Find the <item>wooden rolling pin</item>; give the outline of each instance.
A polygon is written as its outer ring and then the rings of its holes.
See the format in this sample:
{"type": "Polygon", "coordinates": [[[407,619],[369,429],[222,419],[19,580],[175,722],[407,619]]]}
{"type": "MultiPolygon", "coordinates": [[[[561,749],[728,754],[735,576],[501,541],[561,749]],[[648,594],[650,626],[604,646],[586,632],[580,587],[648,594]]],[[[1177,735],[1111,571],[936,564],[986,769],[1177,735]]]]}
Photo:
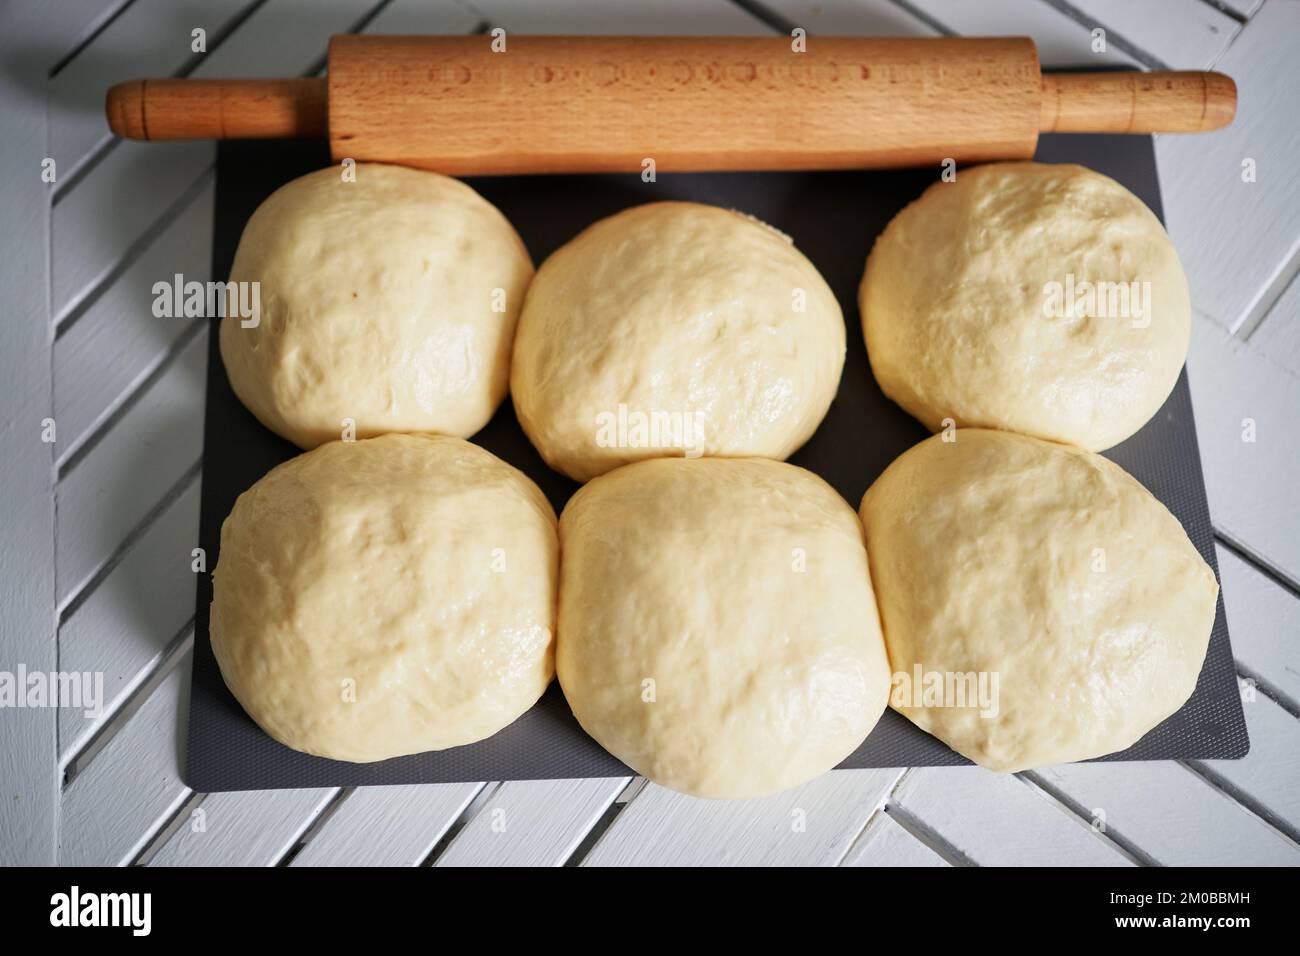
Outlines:
{"type": "Polygon", "coordinates": [[[328,136],[333,157],[409,165],[457,175],[478,174],[638,171],[652,158],[658,171],[872,168],[1030,158],[1041,132],[1192,132],[1221,128],[1235,115],[1236,89],[1230,77],[1210,72],[1118,72],[1043,74],[1030,38],[936,39],[810,38],[805,52],[794,52],[789,37],[508,37],[506,52],[494,52],[490,35],[434,37],[335,36],[329,46],[328,79],[242,80],[150,79],[118,84],[109,91],[105,110],[114,133],[139,140],[328,136]]]}

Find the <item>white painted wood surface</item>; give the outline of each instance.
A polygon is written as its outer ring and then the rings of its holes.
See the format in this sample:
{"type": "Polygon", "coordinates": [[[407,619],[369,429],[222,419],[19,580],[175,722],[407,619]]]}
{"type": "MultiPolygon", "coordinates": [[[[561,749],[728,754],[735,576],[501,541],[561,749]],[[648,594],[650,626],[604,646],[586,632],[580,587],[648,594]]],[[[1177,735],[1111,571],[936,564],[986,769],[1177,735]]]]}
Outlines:
{"type": "Polygon", "coordinates": [[[210,794],[187,813],[182,814],[174,831],[147,861],[152,866],[272,866],[289,855],[298,840],[337,795],[338,790],[327,788],[314,790],[258,791],[210,794]]]}
{"type": "Polygon", "coordinates": [[[294,866],[416,866],[427,857],[452,823],[480,791],[484,784],[448,784],[444,785],[363,788],[349,792],[302,851],[291,861],[294,866]]]}
{"type": "MultiPolygon", "coordinates": [[[[69,42],[31,0],[0,6],[0,53],[15,89],[5,90],[6,109],[0,149],[5,227],[0,233],[0,283],[8,316],[0,325],[0,378],[6,390],[0,420],[6,447],[0,457],[0,486],[5,500],[0,505],[0,667],[14,674],[19,666],[46,673],[57,667],[54,600],[54,445],[42,440],[43,421],[52,416],[54,401],[49,357],[52,341],[46,286],[37,280],[49,274],[47,255],[50,187],[41,181],[41,164],[45,157],[46,106],[41,89],[46,64],[23,53],[26,44],[65,51],[69,42]]],[[[0,711],[5,743],[0,749],[0,865],[53,863],[57,821],[56,714],[48,708],[0,711]]]]}
{"type": "Polygon", "coordinates": [[[0,323],[7,451],[0,461],[6,499],[0,543],[1,661],[103,671],[108,702],[102,714],[2,711],[1,790],[0,836],[0,862],[292,865],[568,865],[669,864],[929,865],[1043,862],[1086,864],[1259,862],[1295,864],[1300,826],[1300,609],[1294,583],[1300,580],[1300,454],[1288,420],[1300,404],[1300,283],[1294,283],[1300,237],[1300,193],[1286,168],[1295,143],[1297,5],[1281,0],[1155,0],[1149,4],[1065,0],[766,0],[762,17],[730,1],[473,0],[432,5],[413,0],[76,0],[54,18],[35,0],[18,0],[0,8],[0,51],[20,67],[0,142],[7,227],[0,274],[11,310],[34,321],[0,323]],[[179,778],[187,693],[205,355],[201,326],[152,317],[150,285],[177,272],[204,279],[211,255],[212,145],[113,143],[98,113],[107,83],[148,72],[203,76],[304,74],[318,67],[328,35],[361,27],[372,32],[466,32],[492,25],[514,32],[765,33],[801,26],[816,35],[1029,34],[1046,64],[1215,65],[1233,74],[1243,93],[1241,118],[1230,131],[1205,137],[1160,137],[1157,146],[1168,220],[1192,281],[1198,315],[1189,367],[1229,618],[1242,677],[1256,683],[1247,714],[1255,747],[1244,762],[1068,766],[1010,778],[964,768],[832,773],[787,795],[740,804],[699,801],[627,779],[194,795],[179,778]],[[58,158],[59,183],[39,187],[38,165],[47,152],[58,158]],[[59,442],[39,442],[39,420],[55,415],[59,442]],[[208,30],[208,53],[190,52],[190,30],[208,30]],[[1257,182],[1240,182],[1241,158],[1257,159],[1257,182]],[[1092,52],[1093,28],[1107,30],[1107,52],[1092,52]],[[1256,420],[1257,442],[1242,442],[1242,419],[1256,420]],[[1093,828],[1096,810],[1105,811],[1106,832],[1093,828]]]}
{"type": "Polygon", "coordinates": [[[841,866],[874,867],[941,867],[952,865],[941,856],[906,830],[886,810],[882,809],[874,814],[859,838],[842,861],[841,866]]]}
{"type": "Polygon", "coordinates": [[[588,780],[504,782],[436,860],[437,866],[495,865],[559,866],[569,860],[579,845],[630,782],[630,777],[588,780]]]}

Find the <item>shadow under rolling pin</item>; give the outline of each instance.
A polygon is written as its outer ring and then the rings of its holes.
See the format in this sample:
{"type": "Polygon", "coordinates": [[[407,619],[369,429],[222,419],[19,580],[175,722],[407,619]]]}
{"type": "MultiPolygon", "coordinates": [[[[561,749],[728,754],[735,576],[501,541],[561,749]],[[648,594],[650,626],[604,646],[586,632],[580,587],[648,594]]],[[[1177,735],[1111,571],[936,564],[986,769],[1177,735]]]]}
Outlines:
{"type": "Polygon", "coordinates": [[[1178,133],[1214,130],[1230,124],[1236,110],[1236,87],[1230,77],[1214,72],[1115,72],[1042,74],[1033,40],[1026,38],[812,38],[801,53],[785,37],[510,37],[506,52],[493,52],[490,36],[336,36],[330,41],[327,78],[236,80],[152,79],[121,83],[109,89],[105,111],[114,134],[138,140],[328,137],[333,158],[401,164],[456,175],[640,171],[648,157],[660,172],[880,168],[1032,158],[1040,132],[1178,133]]]}

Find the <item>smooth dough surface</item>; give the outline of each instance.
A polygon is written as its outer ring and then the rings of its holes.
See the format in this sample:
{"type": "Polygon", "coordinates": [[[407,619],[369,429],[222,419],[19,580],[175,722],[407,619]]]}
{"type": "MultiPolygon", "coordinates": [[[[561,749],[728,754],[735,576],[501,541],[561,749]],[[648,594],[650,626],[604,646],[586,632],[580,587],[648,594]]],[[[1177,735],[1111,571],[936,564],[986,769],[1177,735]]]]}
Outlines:
{"type": "Polygon", "coordinates": [[[364,762],[466,744],[491,735],[531,708],[552,678],[559,547],[554,512],[537,487],[520,472],[470,442],[448,437],[392,434],[369,440],[329,443],[278,466],[240,496],[223,526],[211,611],[211,642],[226,683],[251,717],[274,738],[296,750],[347,761],[364,762]]]}
{"type": "Polygon", "coordinates": [[[1175,384],[1188,351],[1191,301],[1179,258],[1157,217],[1135,196],[1114,180],[1080,166],[1027,163],[992,164],[960,171],[953,183],[938,182],[892,220],[873,247],[859,292],[868,357],[883,392],[935,432],[948,417],[961,426],[997,428],[1103,450],[1130,436],[1155,415],[1175,384]],[[1084,283],[1112,283],[1089,306],[1084,283]],[[1073,317],[1059,314],[1067,302],[1077,306],[1073,317]]]}
{"type": "Polygon", "coordinates": [[[796,466],[760,459],[660,459],[628,465],[590,482],[573,497],[560,517],[562,559],[557,676],[579,722],[592,737],[635,770],[668,788],[703,797],[746,798],[794,787],[830,769],[855,750],[875,724],[887,703],[889,675],[860,527],[850,506],[820,478],[796,466]]]}
{"type": "Polygon", "coordinates": [[[244,328],[236,315],[221,320],[221,353],[234,392],[264,425],[305,449],[344,436],[344,420],[354,421],[356,438],[396,431],[431,432],[467,437],[485,425],[507,392],[511,344],[525,290],[533,272],[531,260],[515,230],[495,208],[464,183],[435,173],[379,164],[357,164],[355,182],[343,182],[339,168],[322,169],[286,184],[260,205],[245,227],[232,268],[231,281],[260,282],[261,313],[258,327],[244,328]]]}
{"type": "Polygon", "coordinates": [[[935,435],[901,455],[870,488],[860,505],[884,634],[894,672],[910,679],[893,687],[895,709],[972,761],[994,770],[1009,772],[1098,756],[1125,749],[1182,706],[1196,686],[1215,616],[1218,583],[1177,520],[1140,483],[1107,459],[1079,448],[997,431],[963,428],[950,443],[935,435]],[[995,708],[943,706],[913,695],[918,664],[922,674],[997,674],[995,708]]]}
{"type": "Polygon", "coordinates": [[[519,324],[511,373],[511,392],[523,428],[549,465],[582,482],[632,460],[683,454],[784,459],[803,444],[821,422],[837,390],[844,360],[845,332],[840,305],[814,266],[780,232],[736,211],[695,203],[663,202],[637,206],[595,223],[544,261],[529,289],[519,324]]]}

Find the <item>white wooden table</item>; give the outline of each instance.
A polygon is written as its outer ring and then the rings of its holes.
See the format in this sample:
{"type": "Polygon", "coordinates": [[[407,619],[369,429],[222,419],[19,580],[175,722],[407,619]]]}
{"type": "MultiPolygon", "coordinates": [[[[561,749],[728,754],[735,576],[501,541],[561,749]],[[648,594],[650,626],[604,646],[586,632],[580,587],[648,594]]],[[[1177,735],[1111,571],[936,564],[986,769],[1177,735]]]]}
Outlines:
{"type": "Polygon", "coordinates": [[[738,5],[728,0],[478,0],[470,3],[399,0],[13,0],[0,7],[3,121],[0,130],[0,283],[6,315],[0,321],[0,670],[103,671],[107,706],[99,719],[53,708],[0,710],[0,863],[131,864],[565,864],[762,863],[854,865],[1300,863],[1300,368],[1300,180],[1293,167],[1300,150],[1300,2],[1280,0],[774,0],[738,5]],[[802,26],[811,35],[1032,34],[1046,64],[1127,64],[1140,67],[1219,68],[1236,77],[1242,100],[1236,125],[1221,134],[1158,139],[1159,168],[1169,225],[1190,277],[1196,310],[1189,371],[1229,620],[1254,749],[1244,761],[1073,765],[1005,777],[972,768],[833,772],[791,793],[746,803],[701,802],[631,778],[200,795],[180,781],[191,650],[206,344],[204,320],[158,320],[150,312],[152,282],[177,274],[205,279],[210,269],[214,150],[212,144],[143,145],[112,140],[102,122],[102,95],[111,82],[141,75],[299,75],[321,69],[327,36],[348,31],[443,33],[481,31],[497,25],[517,33],[767,33],[802,26]],[[190,51],[194,29],[206,31],[206,53],[190,51]],[[41,181],[45,159],[54,159],[55,183],[41,181]],[[56,441],[41,440],[52,418],[56,441]]]}

